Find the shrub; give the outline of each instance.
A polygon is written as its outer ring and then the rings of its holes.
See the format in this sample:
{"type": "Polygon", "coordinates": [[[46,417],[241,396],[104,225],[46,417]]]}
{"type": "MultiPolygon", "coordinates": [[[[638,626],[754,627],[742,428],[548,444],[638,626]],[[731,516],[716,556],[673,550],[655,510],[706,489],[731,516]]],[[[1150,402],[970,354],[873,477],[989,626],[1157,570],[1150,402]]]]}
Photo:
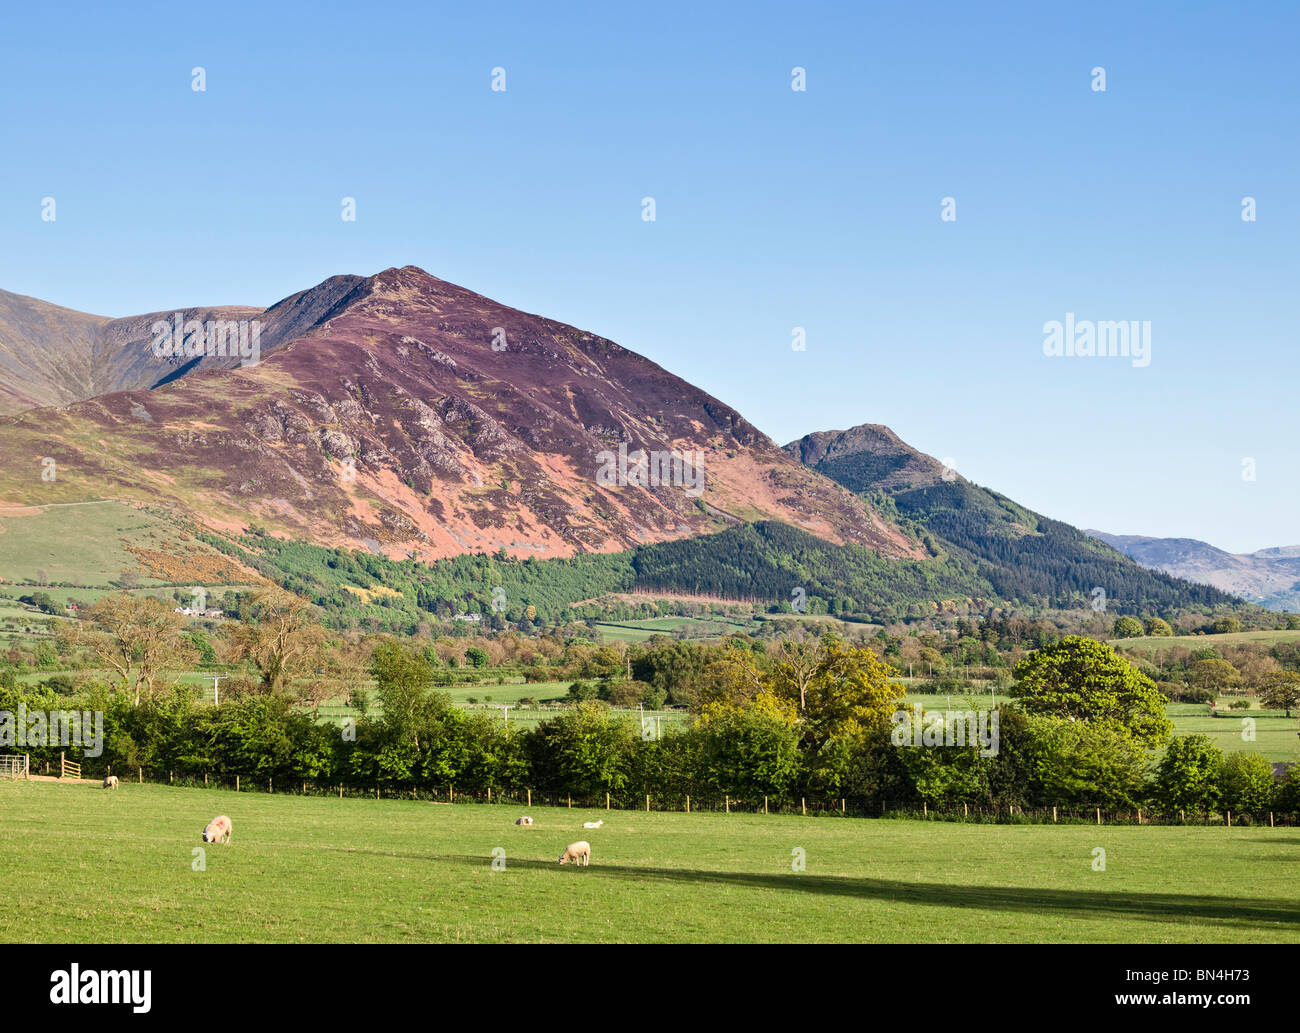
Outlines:
{"type": "Polygon", "coordinates": [[[1134,617],[1122,616],[1115,620],[1113,628],[1113,637],[1118,638],[1127,638],[1140,637],[1145,633],[1142,623],[1134,617]]]}
{"type": "Polygon", "coordinates": [[[1157,768],[1150,787],[1150,797],[1156,804],[1169,810],[1186,809],[1210,810],[1219,802],[1223,754],[1209,737],[1201,735],[1175,737],[1169,744],[1157,768]]]}
{"type": "Polygon", "coordinates": [[[1248,812],[1267,811],[1272,807],[1276,789],[1271,762],[1258,753],[1238,752],[1230,755],[1224,760],[1220,781],[1223,804],[1227,809],[1248,812]]]}

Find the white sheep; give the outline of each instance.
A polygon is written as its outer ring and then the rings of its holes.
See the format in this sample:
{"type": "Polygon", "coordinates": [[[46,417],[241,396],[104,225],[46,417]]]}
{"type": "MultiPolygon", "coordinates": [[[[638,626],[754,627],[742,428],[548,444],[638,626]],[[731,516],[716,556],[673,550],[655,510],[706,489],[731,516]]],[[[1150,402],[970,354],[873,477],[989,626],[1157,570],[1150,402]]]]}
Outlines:
{"type": "Polygon", "coordinates": [[[534,824],[534,820],[529,816],[521,816],[515,823],[516,825],[525,826],[530,826],[534,824]]]}
{"type": "Polygon", "coordinates": [[[231,820],[228,816],[222,815],[213,819],[204,829],[202,835],[202,841],[209,843],[229,843],[232,835],[232,825],[231,820]]]}
{"type": "Polygon", "coordinates": [[[579,841],[569,845],[557,861],[562,865],[568,861],[572,861],[579,865],[589,865],[590,853],[590,844],[585,841],[579,841]]]}
{"type": "Polygon", "coordinates": [[[117,776],[113,775],[108,775],[103,782],[103,789],[116,789],[119,784],[119,780],[117,776]]]}
{"type": "Polygon", "coordinates": [[[593,829],[601,827],[603,824],[603,820],[599,820],[592,822],[584,822],[583,827],[587,829],[593,829]]]}

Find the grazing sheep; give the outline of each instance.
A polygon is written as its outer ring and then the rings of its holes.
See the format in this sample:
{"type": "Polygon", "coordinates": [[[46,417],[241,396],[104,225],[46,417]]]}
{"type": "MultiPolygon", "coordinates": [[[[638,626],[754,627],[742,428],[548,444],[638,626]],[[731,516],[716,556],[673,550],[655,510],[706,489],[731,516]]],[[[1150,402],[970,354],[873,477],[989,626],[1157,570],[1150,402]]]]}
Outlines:
{"type": "Polygon", "coordinates": [[[528,816],[522,816],[514,823],[517,825],[526,826],[530,826],[534,824],[534,822],[532,818],[528,816]]]}
{"type": "Polygon", "coordinates": [[[116,789],[119,784],[119,780],[117,776],[109,775],[103,780],[103,789],[116,789]]]}
{"type": "Polygon", "coordinates": [[[601,827],[603,824],[603,820],[599,820],[592,822],[585,822],[583,827],[589,829],[593,829],[601,827]]]}
{"type": "Polygon", "coordinates": [[[209,843],[229,843],[232,835],[232,825],[231,820],[228,816],[222,815],[213,819],[205,828],[202,834],[202,841],[209,843]]]}
{"type": "Polygon", "coordinates": [[[585,841],[579,841],[569,845],[557,861],[562,865],[568,861],[572,861],[580,865],[589,865],[590,853],[590,844],[585,841]]]}

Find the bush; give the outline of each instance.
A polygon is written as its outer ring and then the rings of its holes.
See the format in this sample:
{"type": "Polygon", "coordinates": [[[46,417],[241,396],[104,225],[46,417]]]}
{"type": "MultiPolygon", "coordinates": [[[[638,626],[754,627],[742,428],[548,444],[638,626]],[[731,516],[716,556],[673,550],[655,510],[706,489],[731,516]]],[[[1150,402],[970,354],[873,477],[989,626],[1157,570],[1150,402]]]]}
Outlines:
{"type": "Polygon", "coordinates": [[[1144,628],[1141,622],[1134,617],[1122,616],[1115,620],[1113,628],[1113,637],[1118,638],[1126,638],[1141,637],[1144,633],[1144,628]]]}
{"type": "Polygon", "coordinates": [[[1174,682],[1158,682],[1157,686],[1161,693],[1173,701],[1183,703],[1208,703],[1213,701],[1216,697],[1214,692],[1205,688],[1193,686],[1189,686],[1174,682]]]}
{"type": "Polygon", "coordinates": [[[1259,812],[1271,810],[1276,792],[1276,786],[1271,762],[1258,753],[1238,752],[1230,755],[1225,759],[1220,780],[1220,787],[1225,808],[1236,811],[1259,812]]]}
{"type": "Polygon", "coordinates": [[[1150,797],[1159,806],[1168,810],[1183,809],[1208,810],[1217,806],[1220,795],[1220,783],[1224,759],[1222,753],[1209,737],[1201,735],[1175,737],[1169,744],[1156,770],[1150,789],[1150,797]]]}

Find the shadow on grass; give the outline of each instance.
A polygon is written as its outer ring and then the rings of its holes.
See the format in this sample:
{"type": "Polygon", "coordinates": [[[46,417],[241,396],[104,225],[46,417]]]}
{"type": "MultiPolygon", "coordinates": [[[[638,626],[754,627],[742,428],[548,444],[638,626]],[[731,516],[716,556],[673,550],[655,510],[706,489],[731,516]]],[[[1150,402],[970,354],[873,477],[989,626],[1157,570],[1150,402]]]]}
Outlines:
{"type": "MultiPolygon", "coordinates": [[[[1257,898],[1227,898],[1203,895],[981,886],[789,873],[783,874],[714,871],[602,864],[598,863],[573,871],[591,879],[656,880],[668,883],[711,885],[834,896],[911,905],[1028,913],[1069,917],[1122,917],[1165,922],[1212,921],[1235,926],[1256,926],[1267,922],[1300,927],[1300,904],[1257,898]]],[[[422,860],[461,863],[470,868],[490,864],[489,856],[460,855],[428,855],[422,860]]],[[[509,858],[509,869],[556,869],[568,874],[569,866],[560,867],[557,862],[509,858]]]]}

